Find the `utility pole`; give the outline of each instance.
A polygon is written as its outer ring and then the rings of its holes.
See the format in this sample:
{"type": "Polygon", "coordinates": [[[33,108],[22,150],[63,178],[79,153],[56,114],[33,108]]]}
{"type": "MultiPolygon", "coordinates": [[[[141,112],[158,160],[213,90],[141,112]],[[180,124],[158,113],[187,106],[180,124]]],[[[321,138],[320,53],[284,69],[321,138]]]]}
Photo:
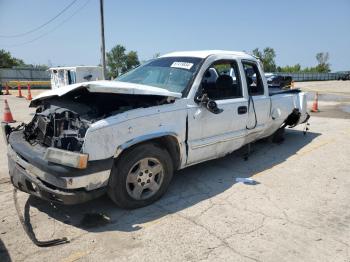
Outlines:
{"type": "Polygon", "coordinates": [[[101,35],[101,53],[103,72],[102,78],[105,79],[106,73],[106,69],[105,52],[105,45],[104,28],[104,15],[103,4],[103,0],[100,0],[100,17],[101,35]]]}

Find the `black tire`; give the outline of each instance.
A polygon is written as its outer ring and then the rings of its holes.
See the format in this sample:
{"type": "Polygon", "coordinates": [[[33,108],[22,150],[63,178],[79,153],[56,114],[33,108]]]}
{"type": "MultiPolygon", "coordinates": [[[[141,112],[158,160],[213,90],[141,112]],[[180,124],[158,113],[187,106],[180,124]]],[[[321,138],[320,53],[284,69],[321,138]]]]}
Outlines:
{"type": "Polygon", "coordinates": [[[141,144],[130,149],[123,153],[114,163],[108,185],[107,192],[112,201],[120,207],[127,209],[133,209],[146,206],[158,200],[166,191],[171,181],[173,174],[173,164],[172,159],[168,151],[152,143],[144,143],[146,144],[141,144]],[[133,167],[140,161],[146,158],[150,158],[157,159],[163,168],[162,177],[162,181],[157,192],[147,199],[141,199],[137,200],[132,197],[131,196],[128,191],[127,178],[133,167]]]}

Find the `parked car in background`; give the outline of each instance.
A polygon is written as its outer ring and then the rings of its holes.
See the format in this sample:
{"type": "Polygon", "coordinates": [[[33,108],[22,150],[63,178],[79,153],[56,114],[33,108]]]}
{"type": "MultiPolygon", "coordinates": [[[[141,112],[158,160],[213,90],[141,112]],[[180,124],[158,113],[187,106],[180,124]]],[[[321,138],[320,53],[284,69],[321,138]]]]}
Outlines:
{"type": "Polygon", "coordinates": [[[341,80],[345,81],[346,80],[350,80],[350,71],[339,71],[341,72],[337,72],[338,76],[337,80],[341,80]]]}
{"type": "Polygon", "coordinates": [[[289,88],[290,87],[292,82],[292,77],[290,76],[288,76],[274,75],[273,74],[268,77],[267,78],[267,82],[269,87],[285,88],[289,88]]]}

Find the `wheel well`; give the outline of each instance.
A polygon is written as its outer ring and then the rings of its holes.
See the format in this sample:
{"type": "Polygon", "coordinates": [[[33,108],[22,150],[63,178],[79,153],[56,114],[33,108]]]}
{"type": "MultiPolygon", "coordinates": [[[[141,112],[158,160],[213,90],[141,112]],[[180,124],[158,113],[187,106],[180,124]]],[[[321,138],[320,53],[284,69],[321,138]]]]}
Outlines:
{"type": "Polygon", "coordinates": [[[173,161],[174,166],[174,170],[176,170],[179,168],[180,164],[180,150],[178,142],[176,138],[171,136],[166,136],[158,138],[151,140],[151,141],[156,143],[165,148],[169,153],[173,161]]]}
{"type": "MultiPolygon", "coordinates": [[[[174,167],[174,170],[177,170],[180,166],[180,160],[181,162],[180,153],[180,148],[178,142],[176,138],[170,135],[166,135],[168,136],[164,136],[147,140],[141,142],[133,145],[130,147],[125,149],[124,151],[130,150],[130,149],[145,143],[152,143],[157,145],[162,148],[165,148],[169,153],[172,159],[174,167]]],[[[123,151],[122,154],[124,153],[123,151]]]]}

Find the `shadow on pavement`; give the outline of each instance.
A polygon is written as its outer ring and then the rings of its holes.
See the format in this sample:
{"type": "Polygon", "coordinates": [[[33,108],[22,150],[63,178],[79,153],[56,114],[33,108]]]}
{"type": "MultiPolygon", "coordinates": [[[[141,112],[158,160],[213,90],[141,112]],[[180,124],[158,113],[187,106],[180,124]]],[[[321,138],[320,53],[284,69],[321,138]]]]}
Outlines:
{"type": "Polygon", "coordinates": [[[3,262],[10,262],[12,261],[9,254],[7,249],[2,240],[0,238],[0,261],[3,262]]]}
{"type": "MultiPolygon", "coordinates": [[[[292,130],[286,130],[285,141],[281,144],[275,144],[265,141],[256,142],[252,147],[252,152],[248,160],[244,161],[242,155],[239,151],[221,158],[200,164],[178,171],[174,177],[168,192],[158,201],[150,206],[134,210],[124,210],[115,206],[111,200],[106,196],[100,198],[83,204],[72,206],[55,205],[31,196],[27,199],[29,205],[36,208],[54,218],[67,224],[92,232],[115,231],[120,231],[129,232],[138,230],[142,228],[142,224],[185,209],[221,193],[232,187],[236,182],[236,177],[248,178],[256,174],[283,162],[308,144],[320,134],[311,132],[304,136],[302,131],[292,130]]],[[[255,186],[259,186],[258,182],[255,186]]]]}

